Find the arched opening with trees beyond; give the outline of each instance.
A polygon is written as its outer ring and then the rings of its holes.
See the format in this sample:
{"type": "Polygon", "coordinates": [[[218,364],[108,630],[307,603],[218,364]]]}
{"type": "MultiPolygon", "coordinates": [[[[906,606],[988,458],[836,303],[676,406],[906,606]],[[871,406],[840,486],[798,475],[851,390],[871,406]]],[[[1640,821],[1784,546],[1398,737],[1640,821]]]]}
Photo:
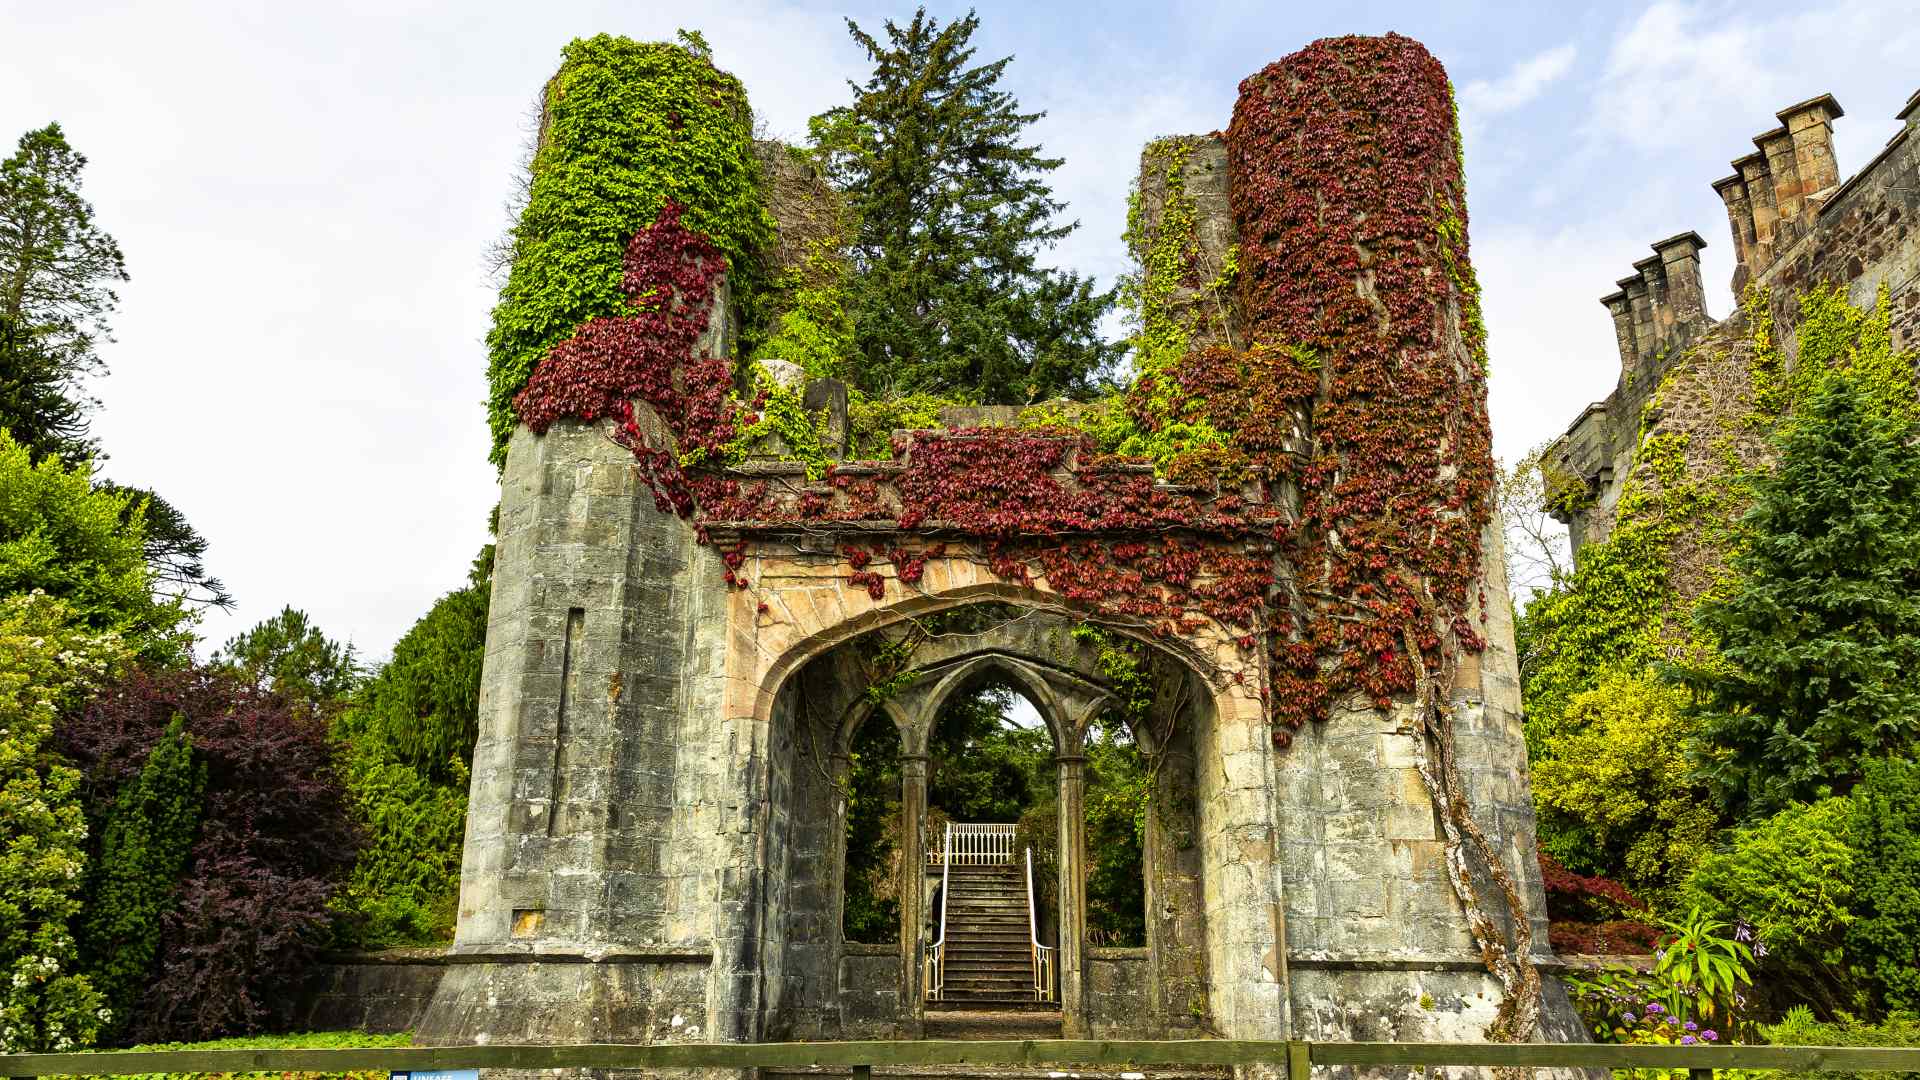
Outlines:
{"type": "Polygon", "coordinates": [[[1209,696],[1194,671],[1159,649],[1055,611],[992,601],[918,617],[841,642],[801,664],[774,696],[771,741],[773,847],[786,851],[769,870],[764,963],[781,974],[769,987],[768,1013],[774,1027],[805,1034],[830,1010],[847,1030],[858,1030],[863,995],[897,993],[903,1012],[934,1019],[951,1001],[1023,1001],[1090,1028],[1100,1023],[1087,1007],[1091,982],[1136,988],[1126,1006],[1194,1027],[1206,1023],[1206,929],[1202,891],[1195,741],[1209,736],[1209,696]]]}

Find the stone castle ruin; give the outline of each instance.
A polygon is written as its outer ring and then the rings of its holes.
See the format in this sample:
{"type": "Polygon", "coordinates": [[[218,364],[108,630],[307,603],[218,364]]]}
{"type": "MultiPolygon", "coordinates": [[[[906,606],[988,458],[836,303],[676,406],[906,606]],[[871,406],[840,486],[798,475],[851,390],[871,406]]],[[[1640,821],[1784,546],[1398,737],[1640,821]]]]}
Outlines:
{"type": "MultiPolygon", "coordinates": [[[[938,427],[893,431],[891,457],[850,457],[845,385],[765,365],[813,417],[827,460],[803,461],[776,435],[727,457],[769,398],[750,389],[740,265],[679,194],[630,208],[623,284],[633,305],[585,324],[515,384],[456,941],[417,1038],[424,1043],[739,1041],[926,1036],[977,1005],[1022,1013],[1001,1030],[1072,1036],[1357,1040],[1581,1039],[1547,946],[1507,588],[1490,504],[1484,342],[1467,248],[1458,145],[1444,71],[1416,42],[1392,36],[1323,40],[1249,78],[1226,132],[1157,142],[1142,156],[1134,239],[1155,347],[1136,359],[1142,381],[1111,409],[1149,451],[1112,453],[1070,409],[953,409],[938,427]],[[940,875],[992,875],[944,864],[946,833],[925,827],[931,723],[951,696],[990,678],[1016,686],[1039,710],[1055,757],[1059,806],[1052,910],[1028,913],[1013,890],[1012,993],[971,992],[930,905],[940,875]],[[1150,675],[1150,700],[1133,735],[1155,766],[1145,848],[1146,947],[1107,949],[1087,940],[1084,749],[1090,728],[1120,693],[1088,625],[1124,645],[1150,675]],[[849,944],[842,934],[849,748],[872,727],[896,735],[902,775],[899,945],[849,944]]],[[[781,235],[832,194],[781,150],[739,142],[781,235]]],[[[564,158],[580,86],[564,68],[549,89],[535,174],[564,158]]],[[[1653,270],[1686,279],[1684,244],[1653,270]]],[[[722,93],[686,104],[693,127],[722,93]]],[[[780,242],[767,258],[797,260],[799,245],[780,242]]],[[[702,87],[738,85],[705,66],[702,87]]]]}
{"type": "MultiPolygon", "coordinates": [[[[1778,126],[1753,137],[1754,151],[1732,160],[1733,174],[1712,183],[1726,205],[1735,260],[1732,288],[1742,307],[1716,323],[1705,311],[1697,252],[1707,243],[1692,231],[1659,242],[1601,302],[1612,316],[1621,362],[1619,380],[1608,398],[1589,406],[1543,456],[1560,489],[1554,512],[1569,528],[1575,552],[1608,536],[1636,452],[1650,437],[1716,432],[1755,407],[1754,362],[1757,333],[1778,350],[1788,368],[1797,361],[1803,298],[1820,287],[1838,288],[1852,307],[1885,317],[1896,352],[1920,346],[1920,132],[1920,92],[1897,113],[1904,125],[1861,171],[1843,180],[1832,144],[1832,124],[1845,114],[1832,95],[1823,95],[1778,111],[1778,126]]],[[[1728,447],[1712,448],[1724,438],[1697,438],[1685,465],[1696,475],[1714,475],[1729,468],[1728,447]]],[[[1750,464],[1766,451],[1745,438],[1734,438],[1733,463],[1750,464]]]]}

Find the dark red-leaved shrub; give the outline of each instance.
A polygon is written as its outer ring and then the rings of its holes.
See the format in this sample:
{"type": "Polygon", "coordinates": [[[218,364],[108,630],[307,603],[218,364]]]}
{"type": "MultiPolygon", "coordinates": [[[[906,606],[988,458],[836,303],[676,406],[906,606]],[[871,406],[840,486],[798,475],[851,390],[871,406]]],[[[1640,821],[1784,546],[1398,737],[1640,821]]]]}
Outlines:
{"type": "Polygon", "coordinates": [[[1538,855],[1550,924],[1550,942],[1555,952],[1589,954],[1649,953],[1654,947],[1660,932],[1636,917],[1646,913],[1646,905],[1618,882],[1599,876],[1583,876],[1569,870],[1547,853],[1538,855]]]}
{"type": "Polygon", "coordinates": [[[161,941],[152,976],[128,1032],[141,1041],[209,1037],[264,1030],[284,1021],[290,993],[322,940],[334,885],[352,864],[357,844],[321,716],[228,676],[200,670],[155,673],[135,670],[98,696],[56,733],[62,748],[82,769],[89,817],[104,819],[116,794],[135,776],[174,715],[185,716],[195,758],[207,768],[201,824],[162,926],[161,941]]]}

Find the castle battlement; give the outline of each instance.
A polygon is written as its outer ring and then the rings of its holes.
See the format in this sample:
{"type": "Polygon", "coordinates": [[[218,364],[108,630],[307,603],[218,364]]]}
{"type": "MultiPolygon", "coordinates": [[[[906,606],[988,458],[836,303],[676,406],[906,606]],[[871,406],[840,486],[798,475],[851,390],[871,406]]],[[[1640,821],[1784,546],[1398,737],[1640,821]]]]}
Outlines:
{"type": "MultiPolygon", "coordinates": [[[[1790,363],[1796,357],[1800,296],[1820,285],[1838,286],[1856,308],[1873,306],[1884,287],[1895,347],[1912,348],[1920,339],[1920,195],[1920,92],[1914,93],[1896,116],[1905,124],[1875,157],[1843,181],[1833,147],[1832,123],[1846,114],[1832,94],[1824,94],[1777,111],[1778,125],[1753,137],[1754,150],[1732,160],[1733,174],[1711,184],[1726,208],[1736,261],[1731,286],[1738,297],[1758,288],[1773,321],[1773,336],[1790,363]]],[[[1691,230],[1652,244],[1654,255],[1637,261],[1601,301],[1612,318],[1621,364],[1617,385],[1606,399],[1587,407],[1545,454],[1547,466],[1586,485],[1586,497],[1563,502],[1557,511],[1568,525],[1575,549],[1605,536],[1651,401],[1663,378],[1693,347],[1738,348],[1751,333],[1743,310],[1717,323],[1704,310],[1698,253],[1707,243],[1691,230]]]]}

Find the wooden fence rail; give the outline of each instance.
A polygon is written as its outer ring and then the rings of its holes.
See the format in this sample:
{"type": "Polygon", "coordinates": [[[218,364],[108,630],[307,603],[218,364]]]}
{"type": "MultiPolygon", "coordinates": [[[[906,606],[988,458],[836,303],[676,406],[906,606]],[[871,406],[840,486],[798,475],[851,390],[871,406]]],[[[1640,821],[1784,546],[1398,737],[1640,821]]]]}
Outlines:
{"type": "Polygon", "coordinates": [[[1367,1043],[1218,1040],[1029,1040],[1021,1041],[871,1041],[741,1044],[620,1044],[141,1051],[0,1055],[0,1077],[103,1076],[158,1073],[339,1072],[352,1070],[531,1069],[587,1068],[608,1069],[803,1067],[852,1067],[856,1078],[870,1077],[873,1066],[996,1064],[1112,1066],[1267,1064],[1286,1067],[1290,1080],[1308,1080],[1310,1066],[1494,1066],[1685,1069],[1701,1080],[1720,1070],[1920,1071],[1920,1047],[1680,1046],[1589,1044],[1367,1043]]]}

